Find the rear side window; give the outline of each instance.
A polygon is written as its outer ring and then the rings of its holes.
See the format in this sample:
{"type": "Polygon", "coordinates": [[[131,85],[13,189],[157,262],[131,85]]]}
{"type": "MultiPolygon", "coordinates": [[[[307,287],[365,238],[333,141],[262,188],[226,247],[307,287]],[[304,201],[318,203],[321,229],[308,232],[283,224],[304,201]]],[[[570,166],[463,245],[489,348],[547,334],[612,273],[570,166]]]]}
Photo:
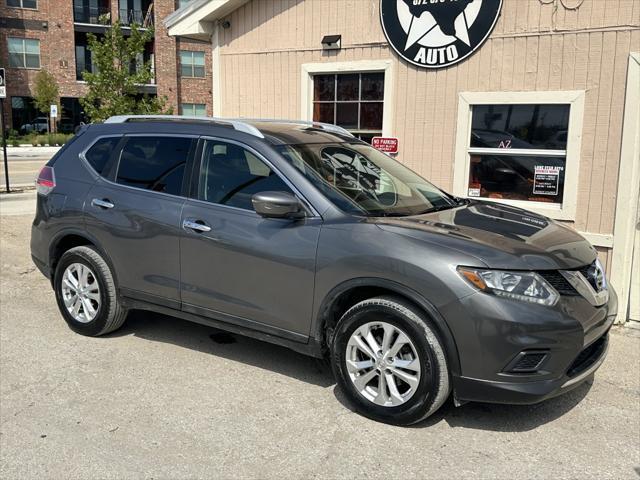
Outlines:
{"type": "Polygon", "coordinates": [[[192,138],[141,136],[139,137],[130,137],[123,149],[121,154],[116,178],[116,182],[123,185],[176,195],[180,195],[187,160],[192,142],[192,138]]]}
{"type": "Polygon", "coordinates": [[[99,174],[102,174],[105,167],[111,156],[113,150],[117,145],[121,137],[108,137],[106,138],[102,138],[96,141],[90,149],[86,152],[85,157],[94,170],[99,174]]]}

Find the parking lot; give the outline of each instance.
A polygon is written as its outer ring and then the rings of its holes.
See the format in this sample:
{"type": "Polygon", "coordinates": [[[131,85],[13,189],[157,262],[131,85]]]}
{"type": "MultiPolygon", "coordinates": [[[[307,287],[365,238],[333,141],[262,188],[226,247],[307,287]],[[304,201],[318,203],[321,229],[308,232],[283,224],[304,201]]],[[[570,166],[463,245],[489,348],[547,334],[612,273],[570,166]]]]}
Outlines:
{"type": "Polygon", "coordinates": [[[323,364],[283,348],[240,337],[221,334],[217,330],[154,314],[135,312],[121,331],[103,338],[86,338],[70,332],[59,314],[47,280],[34,268],[29,256],[30,215],[0,216],[0,477],[4,479],[85,478],[407,478],[636,478],[640,477],[640,330],[618,328],[613,332],[609,357],[591,385],[584,385],[566,395],[535,406],[510,406],[470,404],[455,409],[449,402],[439,414],[413,428],[400,428],[372,422],[349,411],[335,387],[330,370],[323,364]]]}

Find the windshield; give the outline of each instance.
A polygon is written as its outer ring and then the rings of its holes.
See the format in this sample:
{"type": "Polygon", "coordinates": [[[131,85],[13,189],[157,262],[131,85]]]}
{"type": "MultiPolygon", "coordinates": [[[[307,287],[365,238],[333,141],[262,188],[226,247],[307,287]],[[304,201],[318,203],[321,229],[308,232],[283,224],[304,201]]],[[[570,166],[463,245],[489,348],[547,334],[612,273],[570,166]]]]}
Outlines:
{"type": "Polygon", "coordinates": [[[277,147],[282,154],[340,208],[350,213],[373,216],[404,216],[421,214],[452,207],[457,205],[455,199],[448,195],[401,164],[368,145],[360,144],[308,144],[304,145],[287,145],[277,147]]]}

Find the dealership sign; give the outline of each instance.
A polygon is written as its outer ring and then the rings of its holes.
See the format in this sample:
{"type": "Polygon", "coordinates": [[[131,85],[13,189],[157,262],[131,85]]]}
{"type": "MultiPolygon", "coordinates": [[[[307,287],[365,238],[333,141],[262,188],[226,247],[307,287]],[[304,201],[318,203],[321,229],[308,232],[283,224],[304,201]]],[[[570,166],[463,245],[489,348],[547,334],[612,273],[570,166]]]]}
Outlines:
{"type": "Polygon", "coordinates": [[[450,66],[465,59],[481,46],[490,34],[499,16],[502,0],[381,0],[381,23],[387,39],[394,50],[406,61],[423,68],[441,68],[450,66]]]}
{"type": "Polygon", "coordinates": [[[394,154],[398,153],[399,142],[397,138],[389,137],[372,137],[372,146],[376,149],[382,152],[390,154],[394,154]]]}

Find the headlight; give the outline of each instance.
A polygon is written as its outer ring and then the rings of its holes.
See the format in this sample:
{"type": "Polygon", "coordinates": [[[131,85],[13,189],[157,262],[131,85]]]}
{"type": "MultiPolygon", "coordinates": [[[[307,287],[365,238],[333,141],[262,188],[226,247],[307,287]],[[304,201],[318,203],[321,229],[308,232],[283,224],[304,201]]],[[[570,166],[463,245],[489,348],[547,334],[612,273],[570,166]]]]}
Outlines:
{"type": "Polygon", "coordinates": [[[508,271],[494,270],[476,269],[464,267],[458,267],[458,273],[470,283],[474,286],[483,291],[503,297],[548,306],[552,306],[556,304],[559,298],[559,294],[551,285],[535,272],[508,271]]]}

